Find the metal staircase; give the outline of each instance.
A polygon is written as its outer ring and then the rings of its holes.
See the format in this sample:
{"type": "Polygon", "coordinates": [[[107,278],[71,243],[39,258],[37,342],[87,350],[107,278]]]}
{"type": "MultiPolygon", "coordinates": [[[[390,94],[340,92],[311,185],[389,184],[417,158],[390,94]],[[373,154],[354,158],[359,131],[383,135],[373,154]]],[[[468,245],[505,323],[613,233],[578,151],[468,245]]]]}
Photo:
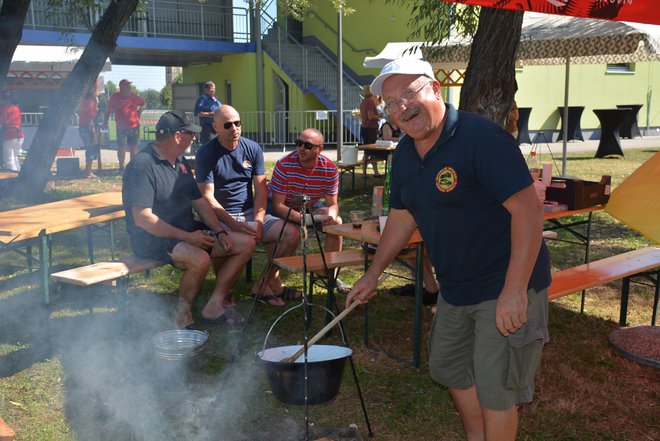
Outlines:
{"type": "MultiPolygon", "coordinates": [[[[283,29],[269,14],[262,10],[261,16],[262,44],[264,50],[278,65],[300,88],[304,93],[311,93],[321,101],[329,110],[337,110],[337,62],[315,46],[300,43],[283,29]]],[[[343,110],[350,110],[358,108],[361,101],[362,88],[354,79],[344,73],[343,78],[343,110]]],[[[350,130],[357,126],[359,131],[359,120],[349,112],[343,112],[345,126],[350,130]]],[[[359,134],[355,134],[359,139],[359,134]]]]}

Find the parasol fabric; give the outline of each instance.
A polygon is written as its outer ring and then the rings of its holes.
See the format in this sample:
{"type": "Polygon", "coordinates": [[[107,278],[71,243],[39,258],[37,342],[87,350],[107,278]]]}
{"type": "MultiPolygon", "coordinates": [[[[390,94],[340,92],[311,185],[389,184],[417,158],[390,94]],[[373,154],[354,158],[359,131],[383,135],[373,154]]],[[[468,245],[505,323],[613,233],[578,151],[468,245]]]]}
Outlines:
{"type": "Polygon", "coordinates": [[[529,11],[577,17],[622,21],[630,21],[643,23],[660,24],[660,8],[658,8],[657,0],[439,0],[443,1],[504,9],[529,11]]]}
{"type": "Polygon", "coordinates": [[[660,152],[657,152],[636,170],[617,187],[613,190],[605,209],[606,212],[653,241],[660,244],[660,191],[660,152]]]}

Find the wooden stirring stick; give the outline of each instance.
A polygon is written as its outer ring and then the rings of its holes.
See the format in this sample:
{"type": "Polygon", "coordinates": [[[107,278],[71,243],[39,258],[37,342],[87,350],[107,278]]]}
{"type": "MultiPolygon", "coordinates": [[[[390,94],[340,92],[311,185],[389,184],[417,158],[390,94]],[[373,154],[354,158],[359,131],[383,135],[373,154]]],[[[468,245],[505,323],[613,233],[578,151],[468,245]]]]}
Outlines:
{"type": "MultiPolygon", "coordinates": [[[[353,303],[338,315],[315,335],[307,342],[307,350],[321,338],[332,328],[357,306],[361,303],[354,301],[353,303]]],[[[293,363],[305,352],[305,345],[303,345],[293,356],[284,358],[279,362],[286,363],[293,363]]],[[[377,282],[377,287],[389,277],[389,273],[385,273],[380,276],[377,282]]]]}

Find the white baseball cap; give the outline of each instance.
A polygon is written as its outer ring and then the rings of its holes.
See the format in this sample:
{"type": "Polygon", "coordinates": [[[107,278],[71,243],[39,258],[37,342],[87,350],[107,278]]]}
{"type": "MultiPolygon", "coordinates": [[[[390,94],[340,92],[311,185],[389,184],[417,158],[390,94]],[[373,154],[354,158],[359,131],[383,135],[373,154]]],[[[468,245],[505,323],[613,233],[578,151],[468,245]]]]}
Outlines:
{"type": "Polygon", "coordinates": [[[401,74],[414,74],[427,76],[431,79],[436,79],[431,65],[427,62],[415,57],[403,57],[394,60],[388,63],[382,68],[381,72],[374,80],[371,84],[371,92],[376,95],[382,95],[382,86],[385,80],[392,75],[401,74]]]}

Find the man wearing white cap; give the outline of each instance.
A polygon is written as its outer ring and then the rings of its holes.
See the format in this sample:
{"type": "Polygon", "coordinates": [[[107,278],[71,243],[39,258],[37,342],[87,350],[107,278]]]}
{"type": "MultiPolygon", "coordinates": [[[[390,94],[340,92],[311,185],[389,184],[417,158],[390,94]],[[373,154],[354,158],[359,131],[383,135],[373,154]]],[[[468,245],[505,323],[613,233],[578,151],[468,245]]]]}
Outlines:
{"type": "Polygon", "coordinates": [[[389,117],[406,135],[399,142],[393,157],[389,219],[372,264],[347,298],[347,306],[354,300],[364,302],[376,295],[377,278],[406,243],[415,229],[419,228],[442,289],[429,341],[429,365],[431,377],[448,388],[460,415],[469,440],[515,440],[518,425],[517,404],[531,401],[543,343],[548,341],[547,320],[547,288],[551,282],[547,248],[542,242],[543,211],[519,148],[510,135],[495,124],[475,114],[458,111],[441,98],[440,85],[428,63],[415,58],[401,58],[387,64],[372,84],[372,92],[383,96],[389,117]]]}
{"type": "Polygon", "coordinates": [[[118,160],[120,173],[123,173],[127,146],[129,146],[131,158],[137,153],[137,147],[139,139],[140,116],[146,107],[146,102],[143,98],[131,92],[131,81],[124,79],[119,82],[119,92],[114,93],[108,101],[104,119],[103,128],[107,128],[110,115],[114,113],[116,126],[116,141],[118,148],[118,160]]]}

